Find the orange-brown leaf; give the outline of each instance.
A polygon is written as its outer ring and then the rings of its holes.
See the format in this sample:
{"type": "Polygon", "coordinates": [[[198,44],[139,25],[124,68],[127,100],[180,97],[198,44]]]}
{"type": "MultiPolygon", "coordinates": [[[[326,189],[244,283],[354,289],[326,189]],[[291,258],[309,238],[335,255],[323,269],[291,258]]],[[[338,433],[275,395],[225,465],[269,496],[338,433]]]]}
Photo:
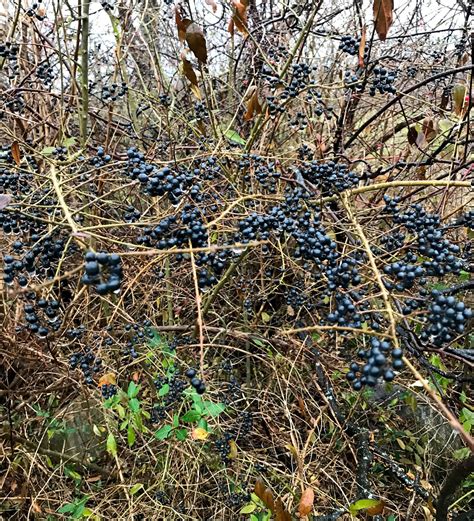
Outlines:
{"type": "Polygon", "coordinates": [[[260,478],[258,478],[255,485],[254,491],[257,496],[262,500],[266,507],[273,511],[275,506],[273,497],[272,492],[268,489],[260,478]]]}
{"type": "Polygon", "coordinates": [[[11,146],[11,152],[13,159],[17,165],[18,166],[20,165],[21,159],[21,153],[19,143],[16,141],[14,141],[11,146]]]}
{"type": "Polygon", "coordinates": [[[385,504],[383,500],[380,500],[378,504],[374,506],[367,509],[366,512],[369,516],[374,516],[383,514],[384,508],[385,508],[385,504]]]}
{"type": "Polygon", "coordinates": [[[207,47],[205,38],[203,33],[201,29],[198,25],[193,22],[189,22],[191,23],[187,24],[185,35],[185,39],[190,49],[196,57],[200,62],[206,64],[207,62],[207,47]]]}
{"type": "Polygon", "coordinates": [[[303,493],[300,500],[298,510],[300,517],[306,516],[312,511],[314,502],[314,492],[312,488],[308,486],[303,493]]]}
{"type": "Polygon", "coordinates": [[[364,58],[365,49],[366,41],[366,26],[364,25],[362,32],[358,55],[359,57],[359,67],[363,68],[365,67],[364,58]]]}
{"type": "Polygon", "coordinates": [[[257,89],[255,88],[249,99],[247,103],[247,110],[244,116],[244,120],[247,121],[251,120],[255,114],[261,114],[262,108],[259,102],[258,97],[257,89]]]}
{"type": "Polygon", "coordinates": [[[107,373],[100,377],[98,384],[98,387],[101,387],[103,385],[116,385],[116,377],[114,373],[107,373]]]}
{"type": "Polygon", "coordinates": [[[188,79],[191,84],[191,89],[194,94],[198,99],[202,99],[201,93],[198,86],[198,80],[195,72],[193,68],[191,63],[183,55],[181,63],[181,71],[184,76],[188,79]]]}
{"type": "Polygon", "coordinates": [[[374,0],[373,9],[375,28],[380,40],[384,41],[393,22],[393,0],[374,0]]]}
{"type": "Polygon", "coordinates": [[[248,35],[247,24],[247,15],[248,3],[243,0],[233,0],[233,5],[232,26],[229,23],[229,32],[234,35],[234,28],[244,35],[248,35]]]}
{"type": "Polygon", "coordinates": [[[290,514],[285,508],[281,500],[278,498],[275,502],[274,507],[275,521],[292,521],[292,518],[290,514]]]}
{"type": "Polygon", "coordinates": [[[175,10],[175,19],[178,32],[178,36],[180,41],[183,42],[185,41],[185,36],[187,27],[191,22],[191,20],[182,18],[178,7],[176,7],[175,10]]]}

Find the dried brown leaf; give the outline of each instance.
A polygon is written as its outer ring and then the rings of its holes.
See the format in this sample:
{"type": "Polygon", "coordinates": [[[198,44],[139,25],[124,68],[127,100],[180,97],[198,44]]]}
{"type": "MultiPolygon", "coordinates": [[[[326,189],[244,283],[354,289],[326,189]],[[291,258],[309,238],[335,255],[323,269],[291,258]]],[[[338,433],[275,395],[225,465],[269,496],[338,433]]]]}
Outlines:
{"type": "Polygon", "coordinates": [[[18,166],[20,165],[21,159],[21,153],[19,143],[16,141],[14,141],[11,146],[11,152],[13,159],[17,165],[18,166]]]}
{"type": "Polygon", "coordinates": [[[261,114],[262,110],[262,108],[259,102],[258,97],[258,93],[256,89],[255,89],[253,93],[250,97],[247,103],[247,110],[244,116],[244,120],[247,121],[251,120],[255,114],[261,114]]]}
{"type": "Polygon", "coordinates": [[[423,121],[422,126],[423,132],[425,135],[428,142],[432,141],[436,136],[437,133],[435,128],[435,124],[432,118],[425,118],[423,121]]]}
{"type": "Polygon", "coordinates": [[[191,22],[192,24],[191,20],[182,18],[178,7],[176,7],[175,10],[175,19],[178,32],[178,36],[180,41],[183,42],[185,41],[185,36],[187,27],[191,22]]]}
{"type": "Polygon", "coordinates": [[[234,29],[236,29],[245,36],[248,35],[247,24],[247,16],[248,2],[244,0],[233,0],[233,14],[229,26],[228,30],[230,34],[234,35],[234,29]]]}
{"type": "Polygon", "coordinates": [[[359,60],[359,67],[364,68],[365,66],[364,60],[364,56],[366,41],[366,26],[364,25],[362,30],[361,41],[360,41],[358,54],[359,60]]]}
{"type": "Polygon", "coordinates": [[[285,508],[280,498],[275,501],[273,512],[274,510],[275,517],[275,521],[292,521],[292,518],[290,514],[285,508]]]}
{"type": "Polygon", "coordinates": [[[207,62],[207,49],[206,40],[203,33],[202,29],[198,25],[193,22],[187,23],[189,21],[185,21],[187,25],[185,35],[185,39],[190,49],[196,57],[200,62],[206,64],[207,62]]]}
{"type": "Polygon", "coordinates": [[[393,22],[393,0],[374,0],[373,9],[373,14],[374,18],[375,28],[380,40],[384,41],[393,22]]]}
{"type": "Polygon", "coordinates": [[[367,507],[366,513],[370,516],[382,515],[385,507],[385,504],[383,500],[379,500],[378,504],[372,507],[368,508],[367,507]]]}
{"type": "Polygon", "coordinates": [[[304,490],[299,503],[298,511],[300,516],[301,517],[307,516],[312,511],[314,502],[314,492],[312,488],[309,487],[304,490]]]}

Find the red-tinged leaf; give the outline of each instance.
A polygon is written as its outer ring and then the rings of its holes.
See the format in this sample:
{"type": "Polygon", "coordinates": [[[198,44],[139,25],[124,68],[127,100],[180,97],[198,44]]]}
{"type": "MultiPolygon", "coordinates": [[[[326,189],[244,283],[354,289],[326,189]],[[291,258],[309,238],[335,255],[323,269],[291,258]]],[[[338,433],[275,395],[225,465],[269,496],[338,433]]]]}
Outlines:
{"type": "Polygon", "coordinates": [[[375,28],[380,40],[385,41],[389,30],[393,22],[393,0],[374,0],[373,9],[373,14],[374,18],[375,28]]]}
{"type": "Polygon", "coordinates": [[[200,62],[206,64],[207,62],[207,49],[206,40],[203,33],[202,29],[198,25],[193,22],[187,23],[189,21],[186,21],[187,25],[185,35],[185,39],[190,49],[196,57],[200,62]]]}
{"type": "Polygon", "coordinates": [[[308,486],[303,493],[300,500],[298,510],[300,517],[306,516],[310,514],[313,508],[314,500],[314,492],[312,488],[308,486]]]}
{"type": "Polygon", "coordinates": [[[376,505],[367,509],[366,512],[369,516],[374,516],[383,514],[385,506],[385,504],[383,500],[379,500],[379,501],[378,505],[376,505]]]}
{"type": "Polygon", "coordinates": [[[12,200],[12,196],[8,194],[0,194],[0,210],[4,209],[5,208],[9,205],[12,200]]]}
{"type": "Polygon", "coordinates": [[[229,24],[229,32],[234,35],[234,28],[236,29],[245,36],[248,35],[247,24],[247,16],[248,2],[241,0],[233,0],[233,13],[231,21],[233,25],[229,24]]]}
{"type": "Polygon", "coordinates": [[[435,125],[433,119],[429,118],[425,118],[423,121],[422,125],[422,129],[427,141],[429,142],[433,140],[436,136],[437,132],[436,133],[435,125]]]}
{"type": "Polygon", "coordinates": [[[13,159],[17,165],[18,166],[20,165],[21,159],[21,153],[19,143],[16,141],[14,141],[11,146],[11,152],[13,159]]]}
{"type": "Polygon", "coordinates": [[[365,66],[364,58],[366,41],[366,26],[364,25],[362,32],[358,55],[359,57],[359,67],[364,68],[365,66]]]}
{"type": "Polygon", "coordinates": [[[214,13],[217,11],[217,5],[215,1],[216,0],[205,0],[205,3],[211,7],[214,13]]]}
{"type": "Polygon", "coordinates": [[[258,97],[258,93],[256,87],[253,87],[252,93],[251,93],[247,103],[247,110],[244,116],[244,120],[247,121],[251,120],[255,114],[261,114],[262,108],[259,102],[258,97]]]}
{"type": "Polygon", "coordinates": [[[189,24],[192,23],[191,20],[187,19],[183,19],[180,12],[178,7],[176,7],[175,10],[175,19],[178,32],[179,41],[184,42],[185,40],[186,29],[189,24]]]}

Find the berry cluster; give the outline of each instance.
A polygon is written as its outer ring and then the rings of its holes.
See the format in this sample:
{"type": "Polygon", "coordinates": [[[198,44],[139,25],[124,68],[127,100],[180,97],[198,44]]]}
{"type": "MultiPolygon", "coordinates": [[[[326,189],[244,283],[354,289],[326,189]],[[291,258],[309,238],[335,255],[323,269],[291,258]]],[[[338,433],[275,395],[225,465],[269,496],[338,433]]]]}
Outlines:
{"type": "Polygon", "coordinates": [[[455,297],[451,296],[445,296],[437,290],[433,290],[431,294],[434,300],[430,305],[427,319],[429,325],[421,332],[420,339],[424,341],[432,341],[434,345],[439,346],[452,342],[457,336],[465,331],[465,327],[466,321],[472,318],[473,314],[472,310],[466,306],[463,302],[457,301],[455,297]]]}
{"type": "Polygon", "coordinates": [[[197,371],[193,368],[189,368],[185,373],[185,376],[189,379],[192,386],[196,391],[199,394],[204,394],[205,390],[206,390],[204,382],[199,378],[195,375],[197,375],[197,371]]]}
{"type": "Polygon", "coordinates": [[[301,63],[297,64],[293,64],[292,69],[290,81],[281,94],[280,97],[283,100],[290,98],[294,98],[303,90],[310,84],[311,74],[314,68],[305,63],[301,63]]]}
{"type": "Polygon", "coordinates": [[[356,172],[349,170],[347,165],[330,161],[323,163],[316,161],[312,161],[303,163],[299,170],[304,179],[305,179],[321,190],[322,194],[326,196],[334,195],[355,187],[359,184],[360,180],[356,172]]]}
{"type": "Polygon", "coordinates": [[[352,56],[358,55],[361,40],[360,36],[356,38],[350,35],[343,35],[340,40],[339,49],[344,52],[352,56]]]}
{"type": "Polygon", "coordinates": [[[374,77],[371,85],[369,91],[370,96],[375,96],[377,89],[380,94],[389,93],[395,94],[396,90],[393,85],[395,81],[396,77],[396,72],[389,71],[382,67],[375,67],[373,71],[374,73],[374,77]]]}
{"type": "MultiPolygon", "coordinates": [[[[56,300],[48,300],[40,298],[36,302],[33,298],[33,304],[29,303],[24,305],[25,320],[28,325],[28,329],[32,332],[37,334],[40,338],[44,338],[49,334],[50,328],[57,332],[61,324],[61,320],[59,316],[60,303],[56,300]]],[[[35,295],[34,292],[31,296],[35,295]]]]}
{"type": "Polygon", "coordinates": [[[82,278],[82,282],[87,285],[94,285],[96,292],[100,295],[105,295],[119,290],[121,285],[122,275],[121,258],[117,253],[108,254],[104,252],[97,253],[91,252],[87,252],[84,257],[85,263],[84,269],[85,273],[82,278]]]}
{"type": "Polygon", "coordinates": [[[102,369],[102,362],[101,358],[97,357],[91,352],[90,348],[86,348],[84,352],[78,352],[71,355],[69,362],[70,368],[74,370],[74,369],[78,368],[82,371],[84,378],[86,384],[91,385],[93,384],[93,375],[99,373],[102,369]]]}
{"type": "Polygon", "coordinates": [[[122,97],[126,95],[128,91],[127,83],[123,82],[119,85],[113,82],[110,86],[108,85],[103,86],[101,90],[101,96],[100,96],[103,101],[109,101],[113,102],[122,97]]]}
{"type": "Polygon", "coordinates": [[[270,193],[276,193],[276,185],[282,174],[277,169],[275,162],[266,160],[262,157],[256,154],[243,154],[237,165],[239,169],[245,173],[243,179],[246,183],[250,183],[252,170],[257,181],[264,187],[268,189],[270,193]]]}
{"type": "Polygon", "coordinates": [[[350,370],[346,375],[347,379],[351,382],[354,390],[360,390],[366,385],[373,388],[376,385],[378,378],[382,377],[385,381],[389,382],[393,380],[395,376],[394,370],[399,370],[403,368],[403,351],[399,348],[391,349],[390,342],[373,337],[370,337],[370,349],[359,351],[358,356],[365,361],[364,365],[361,367],[358,363],[354,362],[350,365],[350,370]],[[393,360],[389,363],[389,356],[393,360]]]}
{"type": "MultiPolygon", "coordinates": [[[[177,368],[173,374],[167,377],[158,377],[154,380],[154,384],[159,394],[161,389],[166,385],[168,390],[163,396],[163,401],[166,408],[171,406],[182,399],[184,390],[189,386],[188,382],[180,378],[180,372],[177,368]]],[[[161,391],[162,394],[165,391],[161,391]]]]}
{"type": "Polygon", "coordinates": [[[113,384],[105,384],[101,385],[101,393],[103,398],[106,399],[110,398],[113,396],[117,394],[117,386],[113,384]]]}

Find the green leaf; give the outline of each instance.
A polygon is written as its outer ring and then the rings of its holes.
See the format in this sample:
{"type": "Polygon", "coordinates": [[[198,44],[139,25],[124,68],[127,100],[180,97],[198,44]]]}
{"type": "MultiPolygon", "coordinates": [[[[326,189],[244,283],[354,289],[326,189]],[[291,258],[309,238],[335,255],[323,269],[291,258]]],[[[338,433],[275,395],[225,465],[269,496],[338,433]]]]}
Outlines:
{"type": "Polygon", "coordinates": [[[165,425],[159,429],[154,435],[156,439],[160,440],[164,440],[169,437],[170,434],[172,430],[172,426],[170,425],[165,425]]]}
{"type": "Polygon", "coordinates": [[[181,421],[182,421],[186,423],[191,423],[197,421],[201,418],[201,415],[198,411],[191,409],[182,416],[181,417],[181,421]]]}
{"type": "Polygon", "coordinates": [[[179,425],[179,416],[178,414],[174,414],[173,417],[173,427],[178,427],[179,425]]]}
{"type": "Polygon", "coordinates": [[[257,507],[258,506],[254,503],[249,503],[241,508],[239,513],[242,514],[249,514],[253,512],[257,507]]]}
{"type": "Polygon", "coordinates": [[[356,515],[359,511],[378,506],[380,504],[380,500],[376,499],[362,499],[357,501],[349,506],[349,510],[351,514],[356,515]]]}
{"type": "Polygon", "coordinates": [[[138,412],[140,408],[140,403],[138,399],[134,398],[132,398],[131,400],[130,398],[129,405],[130,409],[134,412],[138,412]]]}
{"type": "Polygon", "coordinates": [[[396,521],[396,515],[394,514],[390,514],[387,518],[387,520],[385,521],[396,521]]]}
{"type": "Polygon", "coordinates": [[[183,441],[187,438],[188,434],[186,429],[177,429],[175,432],[176,437],[179,441],[183,441]]]}
{"type": "Polygon", "coordinates": [[[72,479],[77,482],[80,482],[82,479],[81,475],[75,471],[67,467],[65,467],[64,470],[66,476],[71,478],[72,479]]]}
{"type": "Polygon", "coordinates": [[[238,144],[242,145],[246,145],[246,140],[243,139],[235,130],[231,129],[227,129],[224,133],[224,136],[231,141],[238,144]]]}
{"type": "Polygon", "coordinates": [[[261,319],[262,317],[263,322],[267,323],[271,320],[271,316],[267,313],[266,312],[262,312],[261,315],[261,319]]]}
{"type": "Polygon", "coordinates": [[[169,384],[165,384],[159,389],[158,393],[159,394],[157,395],[161,397],[167,395],[169,392],[170,388],[169,384]]]}
{"type": "Polygon", "coordinates": [[[143,488],[143,484],[142,483],[138,483],[134,485],[133,485],[130,490],[130,495],[132,495],[132,496],[138,492],[139,490],[143,488]]]}
{"type": "Polygon", "coordinates": [[[128,397],[130,398],[134,398],[138,395],[139,389],[139,385],[137,385],[134,381],[130,381],[127,392],[128,397]]]}
{"type": "Polygon", "coordinates": [[[203,401],[203,413],[212,417],[216,417],[220,415],[225,409],[226,408],[225,404],[221,402],[217,403],[216,403],[209,401],[203,401]]]}
{"type": "Polygon", "coordinates": [[[56,149],[56,147],[44,147],[41,152],[44,155],[51,155],[56,149]]]}
{"type": "Polygon", "coordinates": [[[82,517],[90,517],[94,514],[93,513],[92,509],[88,508],[84,508],[83,512],[82,513],[82,517]]]}
{"type": "Polygon", "coordinates": [[[123,419],[126,417],[126,413],[125,408],[121,405],[117,405],[116,409],[118,413],[120,418],[123,419]]]}
{"type": "Polygon", "coordinates": [[[129,447],[132,447],[134,444],[136,440],[136,434],[134,429],[132,425],[129,425],[128,427],[127,434],[127,438],[129,447]]]}
{"type": "Polygon", "coordinates": [[[198,423],[198,426],[204,429],[209,432],[208,422],[204,419],[206,418],[201,418],[198,423]]]}
{"type": "Polygon", "coordinates": [[[111,454],[112,456],[116,456],[117,454],[117,446],[115,438],[113,434],[109,432],[106,443],[106,448],[107,452],[111,454]]]}
{"type": "Polygon", "coordinates": [[[68,148],[75,145],[76,141],[76,138],[74,137],[70,137],[65,139],[64,140],[62,144],[64,147],[68,148]]]}
{"type": "Polygon", "coordinates": [[[57,510],[58,513],[66,513],[73,512],[76,508],[77,505],[74,503],[68,503],[64,505],[57,510]]]}

